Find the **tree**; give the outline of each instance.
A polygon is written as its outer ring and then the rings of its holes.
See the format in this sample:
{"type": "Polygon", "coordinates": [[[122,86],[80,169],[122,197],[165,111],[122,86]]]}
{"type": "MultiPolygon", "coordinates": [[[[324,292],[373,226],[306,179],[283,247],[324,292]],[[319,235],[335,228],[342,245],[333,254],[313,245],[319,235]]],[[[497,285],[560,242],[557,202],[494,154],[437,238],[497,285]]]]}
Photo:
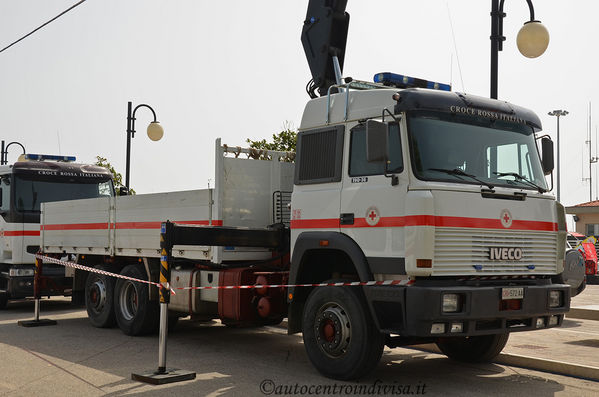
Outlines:
{"type": "Polygon", "coordinates": [[[250,148],[257,150],[256,154],[250,156],[252,157],[262,159],[271,158],[260,151],[265,150],[270,150],[288,152],[292,153],[281,160],[286,161],[293,162],[295,158],[295,152],[297,140],[297,132],[288,121],[284,123],[282,131],[277,134],[272,134],[272,142],[268,142],[264,139],[255,141],[248,138],[246,141],[250,146],[250,148]]]}
{"type": "MultiPolygon", "coordinates": [[[[107,169],[111,172],[113,176],[113,180],[117,196],[120,194],[120,187],[126,186],[123,183],[123,178],[121,173],[117,172],[115,168],[110,164],[106,158],[100,156],[96,156],[97,161],[94,164],[98,166],[103,167],[107,169]]],[[[129,188],[129,194],[135,194],[135,190],[129,188]]]]}

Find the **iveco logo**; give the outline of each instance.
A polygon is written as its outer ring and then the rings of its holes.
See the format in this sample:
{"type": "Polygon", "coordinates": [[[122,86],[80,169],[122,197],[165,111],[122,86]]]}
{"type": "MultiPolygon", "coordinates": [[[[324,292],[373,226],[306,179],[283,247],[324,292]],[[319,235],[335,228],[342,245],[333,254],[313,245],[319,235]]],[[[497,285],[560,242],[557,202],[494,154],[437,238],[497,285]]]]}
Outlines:
{"type": "Polygon", "coordinates": [[[489,260],[522,260],[523,252],[521,248],[516,248],[512,247],[508,248],[495,247],[491,247],[489,250],[489,260]]]}

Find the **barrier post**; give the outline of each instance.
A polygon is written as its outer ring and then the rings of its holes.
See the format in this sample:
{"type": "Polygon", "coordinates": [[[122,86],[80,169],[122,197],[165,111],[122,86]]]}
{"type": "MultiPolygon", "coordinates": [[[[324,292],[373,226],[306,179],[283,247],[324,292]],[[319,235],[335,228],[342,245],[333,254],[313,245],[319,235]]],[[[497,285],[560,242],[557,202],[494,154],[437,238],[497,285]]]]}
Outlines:
{"type": "Polygon", "coordinates": [[[160,295],[160,322],[159,331],[158,370],[142,374],[131,374],[133,380],[154,384],[163,384],[195,379],[197,373],[190,371],[166,367],[167,338],[168,330],[168,304],[170,301],[170,264],[173,244],[174,224],[168,221],[161,224],[160,246],[161,250],[160,267],[160,281],[161,287],[159,291],[160,295]]]}
{"type": "Polygon", "coordinates": [[[41,278],[43,271],[43,261],[36,256],[35,262],[34,281],[34,297],[35,301],[34,306],[34,320],[24,320],[18,321],[18,326],[29,327],[46,326],[51,325],[55,325],[58,323],[54,320],[46,319],[39,319],[40,311],[41,287],[41,278]]]}

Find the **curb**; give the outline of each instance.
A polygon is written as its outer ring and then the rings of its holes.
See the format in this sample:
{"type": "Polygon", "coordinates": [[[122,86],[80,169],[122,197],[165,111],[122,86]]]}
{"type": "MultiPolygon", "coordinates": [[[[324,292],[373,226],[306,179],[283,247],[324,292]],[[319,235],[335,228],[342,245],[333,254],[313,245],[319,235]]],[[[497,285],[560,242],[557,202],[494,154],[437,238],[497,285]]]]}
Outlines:
{"type": "Polygon", "coordinates": [[[596,381],[599,381],[599,367],[586,366],[564,362],[518,355],[515,354],[501,353],[494,362],[506,365],[538,370],[564,375],[596,381]]]}
{"type": "MultiPolygon", "coordinates": [[[[591,380],[595,381],[599,381],[599,367],[588,366],[546,359],[542,359],[533,357],[507,353],[500,353],[498,357],[492,362],[499,364],[536,370],[591,380]]],[[[409,348],[417,350],[444,355],[435,344],[427,344],[409,348]]]]}
{"type": "Polygon", "coordinates": [[[592,309],[578,308],[570,308],[570,311],[566,315],[567,318],[576,319],[594,320],[599,321],[599,310],[592,309]]]}

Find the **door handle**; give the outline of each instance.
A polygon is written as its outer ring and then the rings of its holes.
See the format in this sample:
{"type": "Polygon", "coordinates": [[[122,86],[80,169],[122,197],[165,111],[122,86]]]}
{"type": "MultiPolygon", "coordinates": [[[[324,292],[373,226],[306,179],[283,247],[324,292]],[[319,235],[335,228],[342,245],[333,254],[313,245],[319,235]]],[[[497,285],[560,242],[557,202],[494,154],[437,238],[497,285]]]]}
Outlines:
{"type": "Polygon", "coordinates": [[[354,223],[354,214],[352,213],[343,213],[341,214],[340,215],[340,225],[353,225],[354,223]]]}

